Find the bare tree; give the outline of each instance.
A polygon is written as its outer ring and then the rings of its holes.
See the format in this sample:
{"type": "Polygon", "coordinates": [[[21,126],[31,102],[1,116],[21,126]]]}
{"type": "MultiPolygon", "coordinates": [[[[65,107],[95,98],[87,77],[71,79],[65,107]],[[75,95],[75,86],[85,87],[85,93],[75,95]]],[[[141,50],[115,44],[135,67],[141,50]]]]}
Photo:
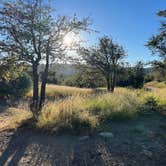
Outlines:
{"type": "Polygon", "coordinates": [[[114,89],[116,81],[117,72],[118,66],[121,60],[124,58],[125,54],[123,47],[117,44],[113,43],[112,39],[106,36],[105,36],[99,40],[99,45],[95,48],[85,49],[87,48],[81,48],[79,52],[82,55],[83,61],[84,59],[86,63],[92,67],[97,69],[105,78],[107,83],[107,90],[113,92],[114,92],[114,89]]]}

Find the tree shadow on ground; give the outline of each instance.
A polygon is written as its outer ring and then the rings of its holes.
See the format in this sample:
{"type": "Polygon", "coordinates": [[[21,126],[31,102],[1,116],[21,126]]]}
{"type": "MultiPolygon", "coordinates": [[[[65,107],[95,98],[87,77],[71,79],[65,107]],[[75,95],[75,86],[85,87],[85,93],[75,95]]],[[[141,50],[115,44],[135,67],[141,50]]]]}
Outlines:
{"type": "Polygon", "coordinates": [[[5,149],[0,157],[0,165],[6,165],[10,166],[21,165],[48,165],[46,166],[53,165],[63,166],[90,165],[94,164],[97,165],[103,165],[104,161],[99,154],[103,153],[99,151],[100,148],[96,142],[94,143],[93,139],[82,142],[78,140],[78,136],[74,136],[68,135],[67,136],[61,135],[60,136],[56,135],[49,135],[46,133],[42,133],[26,127],[21,126],[9,137],[11,137],[5,149]]]}
{"type": "MultiPolygon", "coordinates": [[[[94,166],[125,165],[163,165],[166,163],[165,158],[165,143],[163,139],[155,138],[156,143],[148,137],[142,137],[142,134],[128,132],[130,124],[126,124],[126,127],[122,124],[118,125],[117,123],[111,126],[116,128],[112,131],[116,137],[109,140],[106,140],[95,135],[90,136],[88,140],[80,141],[80,136],[66,135],[60,135],[50,134],[45,132],[37,131],[24,124],[15,131],[10,136],[6,134],[8,140],[5,147],[3,152],[0,157],[0,166],[7,165],[11,166],[20,165],[28,166],[43,165],[50,166],[54,165],[61,166],[89,166],[94,165],[94,166]],[[151,159],[142,152],[142,143],[149,151],[153,152],[151,159]]],[[[154,127],[155,123],[157,125],[158,120],[146,118],[142,121],[147,123],[146,127],[153,123],[152,129],[156,129],[154,127]]],[[[0,133],[0,149],[2,151],[1,144],[5,144],[4,139],[2,133],[0,133]]],[[[139,123],[143,123],[140,120],[139,123]]],[[[163,119],[164,124],[165,120],[163,119]]]]}
{"type": "MultiPolygon", "coordinates": [[[[29,132],[24,132],[24,128],[25,127],[21,126],[19,127],[18,127],[16,131],[12,131],[12,135],[7,145],[7,147],[4,151],[0,157],[0,165],[4,165],[6,164],[10,166],[17,165],[18,165],[19,160],[20,160],[24,153],[28,144],[27,138],[28,140],[29,136],[30,138],[31,132],[27,131],[29,132]]],[[[8,135],[7,138],[5,139],[8,139],[8,135]]]]}

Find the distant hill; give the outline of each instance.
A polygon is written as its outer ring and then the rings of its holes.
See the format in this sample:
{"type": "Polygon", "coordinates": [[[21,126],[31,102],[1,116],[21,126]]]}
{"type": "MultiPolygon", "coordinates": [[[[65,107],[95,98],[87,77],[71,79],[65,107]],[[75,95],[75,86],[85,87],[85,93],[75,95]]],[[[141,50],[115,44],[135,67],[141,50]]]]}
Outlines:
{"type": "Polygon", "coordinates": [[[146,68],[144,68],[145,73],[148,74],[152,72],[154,70],[150,67],[146,68]]]}
{"type": "MultiPolygon", "coordinates": [[[[50,67],[50,71],[56,71],[56,73],[60,74],[58,75],[63,75],[65,77],[71,76],[71,75],[75,74],[77,69],[76,69],[74,65],[70,64],[51,64],[50,67]]],[[[154,70],[150,67],[146,68],[144,68],[145,73],[148,74],[152,72],[154,70]]],[[[40,71],[44,70],[44,66],[42,65],[40,65],[39,70],[40,71]]]]}
{"type": "MultiPolygon", "coordinates": [[[[76,71],[75,67],[73,66],[75,65],[67,64],[52,64],[51,63],[50,68],[49,70],[52,71],[56,71],[56,73],[60,74],[58,75],[63,75],[65,77],[73,75],[76,71]]],[[[44,70],[44,66],[42,63],[39,68],[39,71],[43,71],[44,70]]]]}

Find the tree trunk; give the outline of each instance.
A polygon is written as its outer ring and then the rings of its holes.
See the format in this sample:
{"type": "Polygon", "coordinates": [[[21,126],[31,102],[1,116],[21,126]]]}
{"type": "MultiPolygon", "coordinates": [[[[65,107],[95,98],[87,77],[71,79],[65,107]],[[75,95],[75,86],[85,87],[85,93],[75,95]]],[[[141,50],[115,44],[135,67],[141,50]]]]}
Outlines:
{"type": "Polygon", "coordinates": [[[49,64],[49,56],[47,53],[46,58],[46,63],[44,72],[42,76],[42,82],[41,86],[40,99],[39,106],[40,110],[41,110],[45,101],[46,86],[48,74],[49,64]]]}
{"type": "Polygon", "coordinates": [[[111,87],[110,86],[110,77],[108,75],[106,78],[107,87],[107,91],[110,92],[111,87]]]}
{"type": "Polygon", "coordinates": [[[38,112],[38,97],[39,99],[38,92],[38,83],[39,79],[38,72],[38,64],[34,63],[33,64],[33,100],[31,106],[30,104],[30,108],[32,112],[34,115],[35,116],[37,116],[38,112]]]}
{"type": "Polygon", "coordinates": [[[112,83],[111,88],[110,92],[111,91],[112,94],[114,91],[114,87],[115,87],[112,83]]]}
{"type": "Polygon", "coordinates": [[[111,91],[113,94],[115,86],[116,82],[116,71],[115,68],[112,76],[111,87],[111,91]]]}

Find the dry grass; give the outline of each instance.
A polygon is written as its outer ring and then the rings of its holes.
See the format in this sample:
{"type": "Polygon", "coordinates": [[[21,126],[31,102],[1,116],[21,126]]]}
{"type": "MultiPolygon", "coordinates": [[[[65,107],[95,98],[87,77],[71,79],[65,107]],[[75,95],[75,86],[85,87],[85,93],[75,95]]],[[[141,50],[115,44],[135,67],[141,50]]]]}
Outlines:
{"type": "Polygon", "coordinates": [[[121,93],[117,90],[118,91],[113,94],[107,93],[89,97],[78,96],[80,95],[70,97],[57,103],[50,103],[45,106],[38,120],[37,127],[57,131],[62,130],[71,129],[74,131],[81,131],[86,129],[87,130],[91,130],[95,128],[106,120],[111,118],[112,119],[127,119],[135,117],[137,114],[140,102],[135,94],[127,90],[123,89],[121,93]]]}
{"type": "MultiPolygon", "coordinates": [[[[48,97],[52,97],[57,98],[55,99],[62,98],[71,96],[75,96],[79,95],[84,96],[89,96],[93,94],[94,92],[94,90],[86,88],[79,88],[75,87],[63,86],[58,85],[48,84],[46,88],[46,96],[48,97]]],[[[27,95],[28,97],[32,97],[32,89],[27,95]]]]}
{"type": "Polygon", "coordinates": [[[69,129],[67,130],[72,130],[78,132],[82,130],[87,130],[95,128],[97,125],[97,118],[94,116],[89,113],[91,112],[86,111],[85,108],[85,101],[87,100],[80,96],[73,96],[69,98],[59,102],[60,103],[50,103],[45,106],[39,118],[37,125],[37,127],[42,128],[44,128],[50,130],[50,129],[55,131],[64,130],[69,129]]]}
{"type": "MultiPolygon", "coordinates": [[[[159,109],[166,110],[166,87],[160,85],[163,88],[155,88],[160,86],[153,82],[146,84],[146,87],[150,87],[151,89],[147,91],[146,88],[137,90],[133,89],[121,88],[116,88],[113,94],[109,93],[105,93],[105,90],[102,90],[103,93],[95,93],[92,89],[69,87],[65,86],[47,85],[47,96],[51,97],[60,98],[54,102],[50,102],[45,105],[40,115],[36,127],[53,131],[60,131],[64,130],[77,132],[86,131],[92,130],[103,124],[106,121],[110,119],[123,120],[133,118],[137,116],[142,111],[158,111],[159,109]]],[[[12,116],[0,117],[1,123],[0,129],[5,127],[10,128],[14,128],[18,126],[25,120],[31,117],[30,113],[24,110],[16,109],[10,109],[6,111],[6,114],[12,116]]]]}
{"type": "Polygon", "coordinates": [[[55,102],[48,103],[44,108],[39,118],[37,125],[39,128],[43,128],[56,131],[69,129],[81,131],[83,129],[93,129],[100,125],[104,122],[109,119],[115,119],[120,120],[129,119],[137,116],[142,110],[151,111],[158,111],[159,107],[165,110],[166,100],[166,88],[162,87],[163,88],[155,88],[150,91],[143,89],[134,90],[136,89],[116,88],[113,94],[109,93],[105,93],[93,95],[92,90],[88,89],[82,89],[80,94],[80,88],[74,88],[63,86],[48,86],[53,89],[56,87],[56,92],[62,93],[66,93],[65,90],[71,92],[68,98],[59,101],[55,103],[55,102]],[[85,93],[87,95],[81,95],[85,93]],[[76,93],[74,92],[76,89],[76,93]]]}
{"type": "Polygon", "coordinates": [[[145,87],[149,87],[158,88],[166,88],[166,83],[162,82],[152,81],[153,82],[149,82],[145,84],[145,87]]]}
{"type": "Polygon", "coordinates": [[[166,84],[164,82],[160,82],[152,81],[154,82],[150,82],[146,84],[145,85],[146,88],[151,88],[151,90],[145,93],[143,93],[143,96],[146,97],[153,96],[157,100],[159,105],[163,106],[165,105],[166,107],[166,84]]]}
{"type": "Polygon", "coordinates": [[[8,129],[15,129],[21,125],[22,125],[23,121],[30,119],[32,116],[32,114],[28,111],[22,109],[10,108],[6,110],[5,111],[5,112],[0,113],[0,131],[8,129]]]}

